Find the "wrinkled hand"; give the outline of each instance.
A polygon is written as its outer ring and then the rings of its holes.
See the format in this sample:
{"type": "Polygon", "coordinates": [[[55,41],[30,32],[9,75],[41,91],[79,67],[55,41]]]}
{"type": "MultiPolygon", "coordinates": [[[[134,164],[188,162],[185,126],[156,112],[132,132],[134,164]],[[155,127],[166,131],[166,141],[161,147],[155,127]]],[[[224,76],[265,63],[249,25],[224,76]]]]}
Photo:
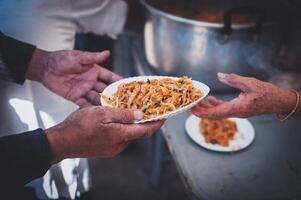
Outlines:
{"type": "Polygon", "coordinates": [[[53,159],[53,163],[59,162],[61,160],[66,158],[85,157],[111,157],[116,155],[122,151],[126,147],[128,142],[132,140],[148,137],[150,136],[163,125],[163,121],[159,121],[151,123],[139,124],[132,124],[137,120],[141,120],[144,114],[139,111],[116,109],[112,109],[107,107],[95,106],[91,106],[77,111],[70,115],[64,122],[45,131],[52,151],[53,159]]]}
{"type": "Polygon", "coordinates": [[[98,63],[104,62],[110,55],[110,51],[104,51],[100,53],[94,53],[78,51],[72,51],[72,50],[52,52],[51,53],[40,50],[36,50],[31,60],[27,74],[27,78],[41,82],[44,85],[50,90],[59,95],[73,102],[82,107],[90,105],[99,105],[99,94],[107,85],[122,78],[114,73],[98,65],[98,63]]]}
{"type": "Polygon", "coordinates": [[[238,117],[245,118],[257,115],[273,113],[286,113],[291,111],[295,104],[296,98],[293,92],[285,90],[275,86],[275,85],[252,78],[243,77],[235,74],[226,74],[218,73],[218,78],[222,83],[234,88],[241,90],[240,95],[236,98],[230,101],[224,101],[216,98],[212,96],[208,97],[208,102],[202,101],[197,106],[192,109],[192,113],[197,116],[205,118],[218,119],[226,118],[231,117],[238,117]]]}

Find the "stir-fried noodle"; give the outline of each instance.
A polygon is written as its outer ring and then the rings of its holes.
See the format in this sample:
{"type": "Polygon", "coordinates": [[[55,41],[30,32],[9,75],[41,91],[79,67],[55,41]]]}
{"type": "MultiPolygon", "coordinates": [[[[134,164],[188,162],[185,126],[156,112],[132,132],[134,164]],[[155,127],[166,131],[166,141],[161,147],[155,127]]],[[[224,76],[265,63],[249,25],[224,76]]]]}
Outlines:
{"type": "Polygon", "coordinates": [[[119,86],[117,91],[112,98],[107,97],[103,95],[104,100],[109,104],[116,108],[122,108],[139,109],[143,111],[144,115],[144,119],[148,119],[156,117],[170,112],[183,107],[191,103],[200,98],[202,94],[199,90],[194,87],[192,80],[186,77],[182,77],[176,80],[168,78],[164,79],[158,79],[143,81],[136,81],[125,84],[119,86]]]}

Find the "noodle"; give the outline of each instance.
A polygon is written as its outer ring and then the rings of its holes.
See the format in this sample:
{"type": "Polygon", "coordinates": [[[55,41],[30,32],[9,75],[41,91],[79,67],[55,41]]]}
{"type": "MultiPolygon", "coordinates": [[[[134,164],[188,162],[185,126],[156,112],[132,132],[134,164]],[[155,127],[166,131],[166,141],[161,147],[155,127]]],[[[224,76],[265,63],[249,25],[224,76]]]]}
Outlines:
{"type": "Polygon", "coordinates": [[[171,112],[175,110],[183,107],[195,101],[201,97],[202,93],[197,89],[193,86],[192,80],[186,77],[182,77],[176,80],[168,78],[162,79],[158,79],[143,81],[136,81],[125,84],[119,86],[117,91],[112,98],[107,97],[103,95],[104,100],[113,107],[127,109],[127,108],[136,109],[140,109],[144,114],[144,119],[148,119],[152,118],[171,112]]]}
{"type": "Polygon", "coordinates": [[[229,146],[229,141],[233,139],[237,130],[236,123],[232,121],[227,119],[217,120],[202,119],[200,123],[201,132],[202,134],[205,138],[205,142],[208,143],[215,144],[219,144],[223,146],[229,146]]]}

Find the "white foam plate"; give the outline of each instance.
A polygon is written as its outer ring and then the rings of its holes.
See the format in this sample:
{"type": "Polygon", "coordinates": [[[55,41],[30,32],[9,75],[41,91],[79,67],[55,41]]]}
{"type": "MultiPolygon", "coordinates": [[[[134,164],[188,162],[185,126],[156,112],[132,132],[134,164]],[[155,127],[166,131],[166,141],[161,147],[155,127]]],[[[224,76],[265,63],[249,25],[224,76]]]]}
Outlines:
{"type": "MultiPolygon", "coordinates": [[[[160,120],[169,118],[176,115],[186,111],[190,109],[207,96],[210,90],[208,86],[198,81],[193,81],[193,85],[202,92],[203,96],[190,104],[171,112],[158,116],[157,117],[145,120],[142,120],[136,123],[143,123],[147,122],[160,120]]],[[[113,94],[117,92],[118,88],[118,86],[135,81],[144,81],[156,79],[163,79],[168,78],[176,80],[180,78],[176,77],[162,76],[136,76],[138,77],[133,77],[120,80],[111,84],[107,87],[105,89],[102,93],[104,95],[108,97],[113,97],[113,94]]],[[[101,96],[101,104],[104,106],[112,107],[110,104],[106,103],[104,99],[101,96]]]]}
{"type": "Polygon", "coordinates": [[[186,132],[191,139],[196,143],[201,146],[209,150],[221,152],[232,152],[241,150],[246,148],[250,145],[251,145],[255,138],[255,132],[254,128],[250,122],[246,119],[234,118],[229,118],[236,123],[238,131],[235,135],[233,139],[229,142],[229,146],[225,147],[218,144],[214,144],[206,143],[204,137],[201,133],[200,127],[199,124],[202,119],[199,118],[193,115],[192,115],[186,120],[185,125],[186,132]]]}

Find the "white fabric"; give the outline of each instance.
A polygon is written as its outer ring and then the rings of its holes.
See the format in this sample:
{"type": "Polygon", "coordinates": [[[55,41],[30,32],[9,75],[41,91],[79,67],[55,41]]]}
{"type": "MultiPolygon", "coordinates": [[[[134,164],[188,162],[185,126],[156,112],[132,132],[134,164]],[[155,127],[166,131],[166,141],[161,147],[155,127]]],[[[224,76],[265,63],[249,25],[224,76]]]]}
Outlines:
{"type": "Polygon", "coordinates": [[[74,39],[75,34],[81,32],[85,33],[90,32],[101,35],[107,35],[114,38],[121,32],[125,23],[127,11],[127,6],[125,2],[120,0],[26,0],[22,1],[18,0],[0,0],[0,27],[2,32],[24,41],[34,44],[41,48],[51,51],[65,49],[71,49],[74,47],[75,37],[74,39]]]}
{"type": "MultiPolygon", "coordinates": [[[[79,32],[91,32],[101,35],[107,35],[114,38],[122,31],[126,18],[127,10],[127,6],[125,2],[121,0],[28,0],[24,1],[16,0],[0,0],[0,29],[3,33],[15,38],[35,45],[39,48],[51,51],[67,49],[73,49],[75,41],[75,34],[79,32]]],[[[77,109],[75,105],[52,93],[36,82],[26,81],[22,87],[12,83],[0,82],[0,133],[15,133],[34,129],[39,127],[46,128],[58,123],[65,119],[70,113],[77,109]]],[[[53,198],[62,197],[75,199],[75,196],[89,190],[90,186],[90,175],[88,167],[88,163],[86,159],[68,159],[58,164],[52,166],[43,179],[36,180],[31,183],[36,189],[39,198],[53,198]]]]}

